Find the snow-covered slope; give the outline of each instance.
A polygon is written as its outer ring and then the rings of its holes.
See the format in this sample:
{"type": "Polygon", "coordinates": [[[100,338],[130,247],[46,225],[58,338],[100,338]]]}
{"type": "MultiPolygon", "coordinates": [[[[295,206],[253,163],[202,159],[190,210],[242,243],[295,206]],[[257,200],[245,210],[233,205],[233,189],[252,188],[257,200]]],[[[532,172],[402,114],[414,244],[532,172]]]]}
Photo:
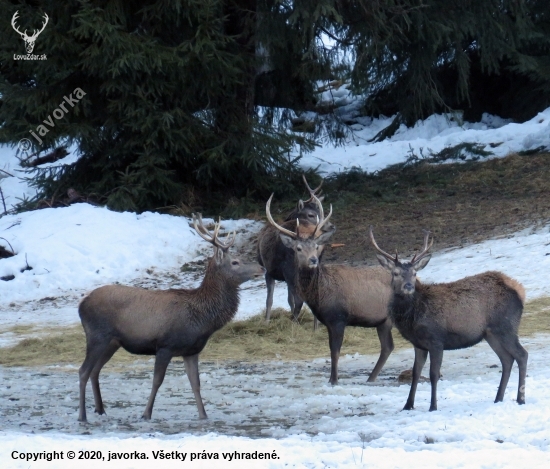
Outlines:
{"type": "Polygon", "coordinates": [[[324,175],[346,171],[354,167],[369,172],[381,170],[387,166],[403,162],[414,153],[418,157],[429,155],[465,142],[479,145],[485,150],[492,153],[492,157],[502,157],[514,152],[543,148],[550,149],[550,107],[528,121],[520,124],[488,114],[483,114],[481,121],[476,123],[462,122],[460,113],[443,115],[439,114],[433,115],[424,120],[419,120],[414,126],[409,128],[402,124],[391,138],[375,143],[369,143],[380,131],[389,126],[395,116],[374,119],[360,115],[361,99],[350,94],[346,85],[323,91],[321,98],[323,104],[336,106],[336,114],[345,122],[356,122],[350,126],[350,133],[343,147],[335,148],[331,145],[325,145],[304,156],[301,161],[301,166],[317,168],[324,175]]]}
{"type": "MultiPolygon", "coordinates": [[[[391,377],[412,365],[411,349],[391,355],[379,385],[367,386],[363,375],[377,357],[344,357],[341,362],[342,386],[327,387],[327,366],[324,360],[297,364],[283,363],[264,364],[253,373],[217,364],[202,367],[203,394],[212,420],[201,427],[195,419],[196,408],[181,366],[171,369],[158,397],[157,420],[145,425],[138,417],[150,390],[152,369],[104,373],[105,400],[111,403],[110,414],[87,427],[76,424],[77,369],[70,373],[53,368],[44,371],[0,368],[0,458],[0,467],[35,468],[74,467],[75,461],[67,459],[67,451],[101,450],[106,460],[109,452],[147,452],[148,461],[77,461],[87,467],[175,467],[184,463],[197,467],[282,467],[327,468],[368,467],[502,467],[520,466],[543,467],[550,459],[550,402],[547,391],[550,381],[550,367],[545,360],[550,348],[547,335],[523,341],[530,354],[527,383],[527,405],[519,407],[513,401],[518,374],[512,375],[504,404],[491,404],[499,379],[498,359],[486,344],[445,355],[440,389],[441,411],[428,414],[429,383],[419,385],[416,412],[400,412],[409,386],[392,386],[391,377]],[[275,452],[280,459],[224,461],[222,452],[275,452]],[[55,451],[66,452],[62,461],[26,460],[14,458],[13,454],[55,451]],[[152,451],[189,453],[185,463],[154,459],[152,451]],[[220,460],[190,459],[190,453],[204,452],[218,453],[220,460]],[[265,438],[253,439],[243,436],[261,424],[265,438]],[[158,422],[171,421],[169,432],[158,422]]],[[[16,257],[0,260],[0,276],[15,276],[11,281],[0,281],[0,347],[18,340],[8,326],[30,323],[52,327],[79,322],[75,308],[82,294],[99,285],[115,282],[163,287],[196,285],[201,275],[182,271],[181,265],[209,257],[211,249],[190,227],[188,218],[148,213],[117,213],[83,203],[64,208],[42,210],[0,217],[0,245],[13,247],[16,257]]],[[[524,124],[514,124],[486,115],[482,123],[460,124],[443,116],[433,116],[410,129],[403,127],[389,140],[371,145],[366,142],[391,120],[356,118],[353,137],[344,148],[326,146],[303,158],[301,164],[329,173],[356,166],[370,172],[405,160],[412,152],[425,154],[465,141],[485,144],[496,156],[539,147],[550,147],[550,108],[524,124]]],[[[529,299],[550,295],[547,279],[550,263],[550,225],[525,230],[508,237],[435,254],[422,275],[423,282],[449,281],[487,270],[502,270],[524,283],[529,299]]],[[[0,169],[9,172],[0,181],[8,210],[17,203],[17,198],[33,194],[21,177],[14,149],[0,146],[0,169]]],[[[259,281],[243,285],[238,319],[262,312],[266,289],[259,281]]],[[[237,244],[246,244],[262,225],[249,220],[224,220],[223,229],[239,231],[237,244]]],[[[336,91],[343,112],[353,113],[354,105],[345,88],[336,91]]],[[[276,286],[275,306],[286,306],[286,287],[276,286]]]]}

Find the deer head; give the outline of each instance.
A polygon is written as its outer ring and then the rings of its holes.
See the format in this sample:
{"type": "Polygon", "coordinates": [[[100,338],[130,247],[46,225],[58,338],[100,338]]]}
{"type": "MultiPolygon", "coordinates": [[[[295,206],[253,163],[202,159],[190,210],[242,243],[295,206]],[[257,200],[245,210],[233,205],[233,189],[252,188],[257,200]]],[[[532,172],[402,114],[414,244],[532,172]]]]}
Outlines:
{"type": "Polygon", "coordinates": [[[231,256],[228,252],[229,248],[234,244],[236,237],[236,231],[230,234],[227,241],[222,242],[218,237],[221,222],[215,223],[213,232],[211,232],[204,226],[201,213],[197,215],[193,214],[193,226],[199,235],[214,246],[214,256],[211,261],[220,268],[227,278],[233,279],[239,284],[260,276],[265,273],[265,269],[256,263],[244,263],[241,259],[231,256]]]}
{"type": "Polygon", "coordinates": [[[427,252],[433,244],[433,237],[430,245],[428,243],[431,232],[424,230],[424,245],[422,251],[414,256],[410,261],[399,261],[397,253],[393,256],[380,249],[374,238],[372,226],[370,226],[369,231],[371,242],[378,253],[377,258],[381,265],[391,272],[392,276],[392,285],[394,293],[404,295],[411,295],[415,292],[416,278],[416,273],[425,267],[431,258],[431,254],[427,252]]]}
{"type": "Polygon", "coordinates": [[[277,224],[273,219],[270,212],[270,205],[273,197],[273,193],[266,205],[266,215],[270,223],[280,231],[280,236],[281,240],[285,246],[294,250],[296,262],[299,267],[317,268],[319,264],[319,257],[326,243],[334,233],[335,230],[333,224],[331,230],[326,232],[322,228],[327,224],[332,214],[332,206],[330,206],[330,210],[328,215],[325,219],[323,208],[320,200],[314,195],[312,195],[313,200],[318,204],[319,209],[319,213],[313,234],[304,236],[300,232],[300,222],[297,218],[296,233],[277,224]]]}
{"type": "Polygon", "coordinates": [[[21,32],[16,25],[16,21],[18,17],[18,11],[16,11],[12,18],[11,24],[14,30],[21,36],[25,43],[25,47],[28,54],[32,53],[34,48],[35,42],[38,36],[45,28],[47,24],[49,19],[48,15],[44,12],[44,21],[41,30],[34,30],[32,36],[28,36],[26,33],[27,30],[21,32]]]}

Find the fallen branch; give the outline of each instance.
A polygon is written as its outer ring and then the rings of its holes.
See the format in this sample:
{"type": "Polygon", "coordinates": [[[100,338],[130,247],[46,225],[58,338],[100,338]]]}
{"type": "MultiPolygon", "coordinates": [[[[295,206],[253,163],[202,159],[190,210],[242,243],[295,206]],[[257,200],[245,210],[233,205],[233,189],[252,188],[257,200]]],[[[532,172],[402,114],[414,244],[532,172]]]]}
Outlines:
{"type": "Polygon", "coordinates": [[[3,204],[4,210],[4,214],[7,214],[7,209],[3,192],[1,186],[0,189],[0,196],[3,204]]]}
{"type": "Polygon", "coordinates": [[[57,161],[63,158],[68,155],[68,150],[67,152],[66,147],[62,146],[55,149],[51,152],[42,157],[38,157],[30,162],[28,159],[21,162],[21,166],[28,167],[35,167],[47,163],[52,163],[57,161]]]}

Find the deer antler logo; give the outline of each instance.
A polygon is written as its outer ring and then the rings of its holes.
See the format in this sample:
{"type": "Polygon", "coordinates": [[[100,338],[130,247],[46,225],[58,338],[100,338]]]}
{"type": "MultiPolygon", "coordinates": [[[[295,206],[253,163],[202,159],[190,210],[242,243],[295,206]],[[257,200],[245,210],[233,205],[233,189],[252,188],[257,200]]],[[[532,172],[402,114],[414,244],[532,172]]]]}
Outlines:
{"type": "Polygon", "coordinates": [[[12,18],[11,24],[14,30],[19,34],[20,34],[25,43],[25,47],[28,54],[32,53],[34,48],[35,42],[38,36],[45,28],[47,24],[49,19],[48,15],[44,12],[44,22],[40,30],[35,30],[31,37],[26,34],[26,30],[23,32],[19,31],[18,27],[16,25],[16,21],[18,17],[18,11],[16,11],[12,18]]]}

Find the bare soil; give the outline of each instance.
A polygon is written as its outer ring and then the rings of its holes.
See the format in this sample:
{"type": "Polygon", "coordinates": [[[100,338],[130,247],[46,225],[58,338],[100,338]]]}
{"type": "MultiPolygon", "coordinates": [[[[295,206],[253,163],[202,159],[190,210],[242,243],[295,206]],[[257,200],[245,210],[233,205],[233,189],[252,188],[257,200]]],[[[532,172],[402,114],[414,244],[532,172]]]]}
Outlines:
{"type": "Polygon", "coordinates": [[[425,163],[409,167],[391,167],[374,175],[369,175],[359,172],[345,174],[328,180],[324,183],[326,212],[329,203],[333,203],[333,221],[337,228],[332,242],[346,245],[326,251],[325,262],[338,262],[356,264],[374,264],[376,260],[368,236],[368,226],[373,224],[377,240],[382,248],[389,252],[397,250],[405,259],[421,247],[423,236],[422,229],[430,229],[435,239],[433,251],[464,245],[510,234],[528,226],[547,223],[550,218],[550,153],[523,156],[517,155],[481,162],[471,162],[436,165],[425,163]]]}

